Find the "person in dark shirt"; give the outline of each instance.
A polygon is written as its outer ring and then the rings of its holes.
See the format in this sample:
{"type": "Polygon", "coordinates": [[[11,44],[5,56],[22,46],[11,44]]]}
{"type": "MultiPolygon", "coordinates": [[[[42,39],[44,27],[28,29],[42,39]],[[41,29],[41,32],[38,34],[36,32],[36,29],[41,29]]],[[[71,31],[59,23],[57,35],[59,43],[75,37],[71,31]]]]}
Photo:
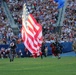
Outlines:
{"type": "Polygon", "coordinates": [[[46,57],[45,47],[46,49],[45,44],[43,41],[41,48],[41,54],[42,52],[41,57],[41,59],[43,59],[43,55],[46,57]]]}
{"type": "Polygon", "coordinates": [[[58,59],[62,58],[60,57],[60,53],[62,53],[62,49],[63,49],[62,45],[57,41],[55,43],[56,51],[55,52],[57,57],[58,55],[58,59]]]}
{"type": "Polygon", "coordinates": [[[13,61],[16,53],[16,44],[13,42],[11,42],[10,45],[10,50],[9,54],[10,62],[13,61]]]}

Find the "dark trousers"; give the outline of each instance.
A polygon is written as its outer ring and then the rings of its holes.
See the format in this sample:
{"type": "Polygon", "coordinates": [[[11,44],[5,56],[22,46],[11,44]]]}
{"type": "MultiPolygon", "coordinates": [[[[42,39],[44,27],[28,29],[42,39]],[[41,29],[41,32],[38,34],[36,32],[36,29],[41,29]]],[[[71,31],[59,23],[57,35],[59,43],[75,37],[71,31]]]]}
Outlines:
{"type": "Polygon", "coordinates": [[[14,54],[13,50],[10,50],[9,56],[10,62],[13,61],[14,61],[15,53],[14,54]]]}
{"type": "Polygon", "coordinates": [[[46,57],[46,53],[44,52],[42,52],[41,59],[43,59],[43,56],[46,57]]]}

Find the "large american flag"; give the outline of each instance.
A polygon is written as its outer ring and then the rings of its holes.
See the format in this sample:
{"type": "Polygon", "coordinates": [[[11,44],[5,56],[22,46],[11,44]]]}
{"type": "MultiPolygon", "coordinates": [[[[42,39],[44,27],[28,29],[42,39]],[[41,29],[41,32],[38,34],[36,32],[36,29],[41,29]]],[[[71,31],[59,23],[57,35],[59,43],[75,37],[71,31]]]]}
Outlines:
{"type": "Polygon", "coordinates": [[[22,22],[22,30],[21,31],[22,35],[22,39],[26,48],[33,54],[35,54],[33,53],[39,54],[39,52],[42,42],[42,26],[38,23],[37,22],[33,15],[28,13],[28,10],[25,3],[24,2],[23,9],[22,22]]]}

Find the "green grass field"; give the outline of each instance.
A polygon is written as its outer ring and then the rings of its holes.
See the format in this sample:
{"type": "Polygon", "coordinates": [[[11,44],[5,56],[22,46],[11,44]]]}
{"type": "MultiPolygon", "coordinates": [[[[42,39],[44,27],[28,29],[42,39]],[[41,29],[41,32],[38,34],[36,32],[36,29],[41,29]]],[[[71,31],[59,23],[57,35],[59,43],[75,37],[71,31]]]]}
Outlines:
{"type": "Polygon", "coordinates": [[[8,57],[7,59],[0,59],[0,75],[76,75],[76,57],[62,57],[61,59],[53,58],[49,56],[48,57],[41,59],[40,57],[35,59],[33,58],[15,58],[14,62],[9,62],[9,61],[8,57]]]}

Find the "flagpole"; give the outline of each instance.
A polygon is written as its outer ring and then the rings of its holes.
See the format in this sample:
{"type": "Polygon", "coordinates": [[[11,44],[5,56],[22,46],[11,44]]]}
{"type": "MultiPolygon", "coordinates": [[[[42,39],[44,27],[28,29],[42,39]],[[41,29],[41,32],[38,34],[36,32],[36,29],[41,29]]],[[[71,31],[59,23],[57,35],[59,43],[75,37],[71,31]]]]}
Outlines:
{"type": "Polygon", "coordinates": [[[63,26],[64,17],[65,11],[67,4],[67,0],[65,0],[64,7],[60,8],[59,10],[59,14],[57,24],[56,23],[57,29],[58,34],[59,32],[59,38],[61,35],[61,26],[63,26]]]}

